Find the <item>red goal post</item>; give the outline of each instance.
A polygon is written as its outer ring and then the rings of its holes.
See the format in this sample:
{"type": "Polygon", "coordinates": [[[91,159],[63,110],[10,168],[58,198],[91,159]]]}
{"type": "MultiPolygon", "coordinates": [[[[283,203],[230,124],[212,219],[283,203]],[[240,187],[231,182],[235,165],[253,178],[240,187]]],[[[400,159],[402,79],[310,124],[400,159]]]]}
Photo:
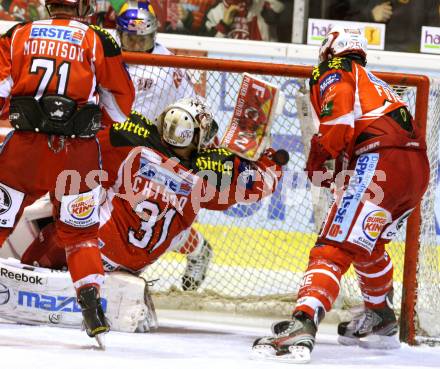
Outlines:
{"type": "MultiPolygon", "coordinates": [[[[279,64],[245,61],[176,56],[169,56],[132,53],[124,53],[124,59],[128,64],[137,65],[142,69],[146,76],[150,72],[151,66],[155,66],[165,73],[173,68],[178,68],[186,73],[191,79],[195,72],[201,79],[202,88],[196,89],[197,92],[203,94],[209,102],[211,96],[215,96],[215,89],[222,87],[209,87],[207,82],[213,74],[213,81],[217,78],[228,79],[231,75],[235,79],[239,78],[240,74],[246,72],[262,76],[269,79],[277,77],[277,82],[291,79],[302,83],[308,79],[313,67],[308,66],[279,64]]],[[[401,303],[400,319],[401,323],[400,334],[401,340],[410,344],[415,344],[420,341],[419,337],[428,335],[425,328],[419,333],[420,319],[417,315],[417,299],[423,291],[418,290],[420,274],[420,265],[423,261],[420,257],[420,236],[422,220],[420,206],[412,214],[407,222],[404,253],[402,251],[403,267],[400,297],[401,303]]],[[[434,93],[430,88],[430,79],[422,75],[396,73],[374,72],[377,76],[404,93],[407,99],[416,121],[425,134],[427,133],[430,98],[434,93]]],[[[167,284],[167,288],[175,291],[180,289],[179,280],[182,267],[175,267],[175,271],[169,269],[185,262],[181,258],[177,261],[173,260],[166,265],[147,269],[146,274],[153,279],[165,276],[174,281],[167,284]]],[[[224,233],[230,233],[229,229],[235,229],[234,218],[229,218],[223,223],[214,225],[213,227],[223,227],[224,233]]],[[[254,274],[272,272],[271,268],[258,269],[258,265],[253,269],[247,265],[242,267],[254,274]]],[[[437,147],[434,143],[434,149],[430,157],[433,169],[437,170],[437,147]]],[[[429,268],[438,268],[433,273],[439,274],[438,258],[434,256],[429,263],[429,268]]],[[[259,301],[265,299],[258,292],[247,291],[252,297],[261,296],[254,301],[259,301]]],[[[436,235],[430,235],[430,246],[437,248],[436,235]]],[[[289,129],[290,125],[285,125],[280,128],[281,133],[289,129]]],[[[226,298],[236,297],[234,293],[225,293],[226,298]]],[[[199,293],[191,293],[189,298],[196,299],[199,293]]],[[[222,252],[216,244],[213,252],[222,252]]],[[[306,217],[306,212],[302,214],[296,212],[296,216],[306,217]]],[[[215,291],[216,296],[224,295],[222,291],[215,291]]],[[[235,94],[230,88],[226,88],[228,94],[235,94]]],[[[292,282],[291,293],[296,293],[295,288],[292,282]]],[[[356,289],[355,282],[349,282],[353,285],[349,289],[356,289]]],[[[207,286],[205,291],[201,288],[200,295],[209,290],[207,286]]],[[[424,214],[425,217],[434,217],[434,214],[424,214]]],[[[235,255],[225,255],[225,260],[235,255]]],[[[260,277],[250,276],[251,281],[260,277]]],[[[432,195],[435,188],[427,191],[432,195]]],[[[236,266],[232,264],[231,269],[237,270],[236,266]]],[[[200,230],[202,234],[204,229],[202,224],[200,230]]],[[[164,292],[160,286],[158,293],[164,292]]],[[[271,227],[270,232],[278,231],[271,227]]],[[[431,224],[428,231],[433,232],[431,224]]],[[[231,242],[240,244],[241,240],[231,242]]],[[[227,263],[218,260],[221,265],[227,263]]],[[[293,307],[293,299],[289,304],[293,307]]],[[[433,255],[437,255],[436,248],[433,255]]],[[[286,218],[285,222],[292,221],[286,218]]],[[[301,170],[298,165],[297,170],[301,170]]],[[[278,294],[283,295],[283,291],[278,294]]]]}

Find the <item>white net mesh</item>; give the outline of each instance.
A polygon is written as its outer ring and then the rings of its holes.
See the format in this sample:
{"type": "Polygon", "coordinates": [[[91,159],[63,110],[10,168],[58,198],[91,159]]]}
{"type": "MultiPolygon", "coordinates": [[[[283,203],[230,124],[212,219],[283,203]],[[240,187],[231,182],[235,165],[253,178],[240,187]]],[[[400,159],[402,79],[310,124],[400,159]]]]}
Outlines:
{"type": "MultiPolygon", "coordinates": [[[[212,246],[214,255],[205,280],[196,292],[182,292],[181,281],[186,265],[186,256],[175,252],[169,252],[143,273],[151,280],[158,279],[153,288],[156,305],[170,308],[183,307],[226,310],[289,316],[294,305],[295,296],[307,264],[309,250],[313,245],[316,238],[314,217],[310,187],[303,172],[305,161],[303,140],[296,105],[296,99],[299,89],[307,85],[302,78],[261,75],[259,77],[279,86],[286,97],[286,103],[282,114],[276,118],[273,128],[273,147],[286,149],[291,157],[282,182],[274,194],[260,203],[249,205],[237,205],[225,212],[201,211],[194,226],[212,246]]],[[[431,323],[439,312],[439,304],[432,296],[440,296],[439,258],[434,219],[434,199],[437,177],[438,140],[437,135],[440,113],[438,98],[440,87],[439,82],[433,81],[430,95],[428,138],[432,175],[431,184],[422,206],[423,221],[419,274],[419,300],[417,306],[419,325],[425,335],[440,336],[440,326],[431,323]]],[[[130,73],[138,78],[154,81],[156,91],[161,90],[161,107],[166,99],[173,100],[184,95],[191,95],[195,91],[205,97],[212,108],[222,133],[231,116],[241,81],[240,73],[188,69],[183,71],[192,83],[176,83],[176,71],[166,67],[153,67],[143,66],[130,66],[130,73]]],[[[403,229],[397,239],[386,247],[394,263],[395,295],[395,306],[400,307],[402,292],[405,229],[403,229]]],[[[344,277],[340,298],[337,302],[337,307],[349,307],[362,301],[354,271],[350,270],[344,277]]],[[[414,114],[416,87],[395,86],[414,114]]],[[[151,102],[152,97],[147,90],[138,97],[137,106],[148,106],[147,116],[153,117],[160,113],[151,102]]]]}
{"type": "Polygon", "coordinates": [[[438,161],[439,149],[440,99],[440,81],[431,79],[430,83],[427,133],[428,155],[430,160],[431,176],[429,186],[421,205],[422,222],[420,242],[421,244],[418,266],[416,315],[417,333],[421,342],[423,336],[440,338],[440,322],[438,318],[440,315],[440,304],[436,297],[440,295],[440,267],[439,240],[436,233],[435,206],[436,193],[438,190],[438,177],[439,165],[438,161]]]}

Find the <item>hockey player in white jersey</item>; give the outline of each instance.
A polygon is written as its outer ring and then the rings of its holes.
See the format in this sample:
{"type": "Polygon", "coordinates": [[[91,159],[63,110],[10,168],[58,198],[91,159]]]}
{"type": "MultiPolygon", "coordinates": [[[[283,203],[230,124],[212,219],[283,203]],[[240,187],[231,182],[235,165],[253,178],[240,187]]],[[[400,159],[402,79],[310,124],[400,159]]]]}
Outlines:
{"type": "MultiPolygon", "coordinates": [[[[175,68],[140,65],[129,65],[129,72],[132,78],[136,92],[136,96],[133,108],[152,121],[168,106],[182,98],[196,95],[189,80],[183,71],[175,68]]],[[[136,1],[130,0],[121,7],[117,20],[117,31],[121,44],[121,48],[125,51],[167,55],[172,55],[171,51],[156,41],[157,21],[153,8],[147,1],[136,1]]],[[[192,227],[188,231],[188,236],[176,247],[175,251],[185,254],[187,259],[187,264],[182,279],[182,289],[187,290],[196,290],[204,280],[212,255],[212,248],[202,235],[192,227]]]]}
{"type": "MultiPolygon", "coordinates": [[[[152,121],[156,117],[168,106],[182,97],[196,96],[189,79],[183,71],[177,68],[165,67],[158,67],[142,65],[129,65],[129,71],[136,89],[136,98],[133,109],[141,113],[152,121]]],[[[130,0],[123,5],[116,20],[117,24],[117,32],[120,40],[121,46],[124,51],[135,52],[142,52],[161,55],[173,55],[173,53],[160,43],[156,41],[157,25],[157,20],[152,6],[147,1],[140,1],[130,0]]]]}

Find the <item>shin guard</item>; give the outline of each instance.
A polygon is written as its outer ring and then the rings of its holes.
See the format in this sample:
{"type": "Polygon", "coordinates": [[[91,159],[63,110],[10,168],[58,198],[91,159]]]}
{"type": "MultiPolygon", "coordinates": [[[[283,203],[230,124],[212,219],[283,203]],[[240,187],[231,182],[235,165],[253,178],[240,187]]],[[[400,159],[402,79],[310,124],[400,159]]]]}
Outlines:
{"type": "Polygon", "coordinates": [[[372,254],[368,255],[357,256],[353,263],[356,272],[358,276],[360,286],[364,301],[365,307],[373,309],[385,307],[387,294],[389,293],[393,286],[393,265],[389,256],[382,245],[377,245],[372,254]]]}
{"type": "Polygon", "coordinates": [[[303,311],[311,317],[315,316],[316,311],[321,310],[328,312],[331,308],[339,293],[341,276],[347,271],[351,261],[351,256],[342,249],[328,245],[316,246],[311,250],[308,267],[303,279],[298,295],[298,299],[295,311],[303,311]]]}
{"type": "Polygon", "coordinates": [[[87,285],[95,285],[99,287],[102,285],[104,278],[104,271],[99,248],[96,240],[91,240],[68,246],[66,248],[67,263],[76,291],[87,285]]]}

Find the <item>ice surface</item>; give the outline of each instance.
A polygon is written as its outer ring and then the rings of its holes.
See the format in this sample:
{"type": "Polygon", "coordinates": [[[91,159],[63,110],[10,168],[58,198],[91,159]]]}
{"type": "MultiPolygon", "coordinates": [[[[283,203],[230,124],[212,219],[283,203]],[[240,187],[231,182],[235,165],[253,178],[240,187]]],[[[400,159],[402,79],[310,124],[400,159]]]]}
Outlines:
{"type": "MultiPolygon", "coordinates": [[[[97,344],[82,331],[69,329],[49,327],[36,327],[6,323],[0,324],[0,369],[51,369],[97,369],[101,368],[134,369],[148,368],[155,369],[235,369],[286,368],[300,365],[280,363],[269,361],[257,361],[251,358],[251,344],[255,338],[269,333],[271,321],[266,319],[246,319],[242,317],[226,318],[220,315],[197,312],[180,313],[167,311],[159,311],[160,330],[151,334],[131,334],[111,332],[106,337],[107,350],[105,352],[97,350],[97,344]]],[[[398,350],[386,351],[344,347],[337,344],[334,325],[321,327],[317,345],[312,355],[312,362],[308,366],[315,369],[325,368],[362,369],[366,368],[385,369],[438,368],[440,364],[440,347],[411,347],[404,345],[398,350]]]]}

